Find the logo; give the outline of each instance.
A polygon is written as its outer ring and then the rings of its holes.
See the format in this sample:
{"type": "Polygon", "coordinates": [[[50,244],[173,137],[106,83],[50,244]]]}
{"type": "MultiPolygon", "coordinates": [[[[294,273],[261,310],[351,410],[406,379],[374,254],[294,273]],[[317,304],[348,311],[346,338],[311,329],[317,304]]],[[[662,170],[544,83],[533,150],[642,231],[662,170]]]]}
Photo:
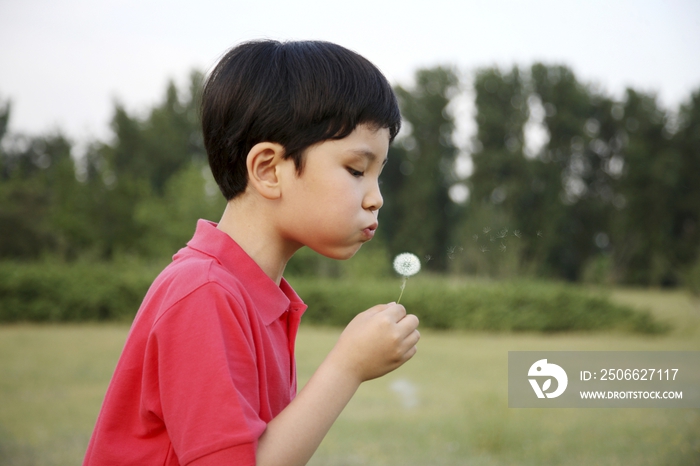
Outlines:
{"type": "Polygon", "coordinates": [[[542,359],[535,362],[530,368],[528,372],[528,377],[547,377],[540,387],[537,379],[530,378],[529,381],[538,398],[555,398],[561,395],[566,389],[568,382],[568,378],[566,372],[559,365],[548,363],[546,359],[542,359]],[[556,389],[552,392],[546,392],[550,389],[552,382],[552,378],[556,379],[557,383],[556,389]]]}

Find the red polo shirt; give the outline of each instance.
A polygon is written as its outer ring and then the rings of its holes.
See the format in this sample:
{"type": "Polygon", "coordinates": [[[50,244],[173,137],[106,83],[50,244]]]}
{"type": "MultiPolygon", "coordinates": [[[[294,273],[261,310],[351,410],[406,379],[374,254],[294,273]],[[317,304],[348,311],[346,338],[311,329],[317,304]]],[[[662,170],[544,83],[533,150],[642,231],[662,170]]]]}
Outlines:
{"type": "Polygon", "coordinates": [[[108,390],[83,465],[254,465],[257,441],[269,421],[288,405],[296,393],[296,371],[294,359],[294,344],[301,316],[306,307],[286,281],[277,286],[243,250],[214,224],[199,220],[194,238],[174,256],[173,261],[155,280],[138,311],[108,390]]]}

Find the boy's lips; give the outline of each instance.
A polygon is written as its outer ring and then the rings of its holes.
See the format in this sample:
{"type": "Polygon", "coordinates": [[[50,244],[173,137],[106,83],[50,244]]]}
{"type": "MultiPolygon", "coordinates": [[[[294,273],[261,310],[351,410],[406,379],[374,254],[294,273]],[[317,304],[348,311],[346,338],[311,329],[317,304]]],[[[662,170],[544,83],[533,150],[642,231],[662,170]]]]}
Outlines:
{"type": "Polygon", "coordinates": [[[363,235],[367,238],[372,239],[378,226],[377,222],[373,223],[373,224],[362,230],[363,235]]]}

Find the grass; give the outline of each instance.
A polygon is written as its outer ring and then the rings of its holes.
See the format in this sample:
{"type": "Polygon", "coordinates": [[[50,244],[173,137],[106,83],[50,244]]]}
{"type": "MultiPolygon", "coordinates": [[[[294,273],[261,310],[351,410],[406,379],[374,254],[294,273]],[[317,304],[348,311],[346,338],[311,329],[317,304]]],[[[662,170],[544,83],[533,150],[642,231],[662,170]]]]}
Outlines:
{"type": "Polygon", "coordinates": [[[0,426],[0,464],[9,466],[20,465],[71,465],[80,464],[108,383],[129,329],[126,325],[23,325],[0,326],[0,426]]]}
{"type": "Polygon", "coordinates": [[[427,332],[421,340],[419,354],[401,370],[365,385],[340,418],[319,450],[312,464],[373,464],[453,465],[470,464],[498,465],[595,464],[648,464],[652,465],[693,464],[700,462],[700,410],[602,409],[515,410],[507,408],[507,350],[699,350],[698,342],[605,335],[571,336],[452,334],[427,332]],[[391,386],[398,380],[408,381],[417,388],[419,402],[416,408],[405,408],[391,386]]]}
{"type": "MultiPolygon", "coordinates": [[[[424,331],[417,356],[398,371],[363,385],[326,437],[310,465],[593,465],[700,465],[700,409],[507,409],[507,351],[515,350],[700,350],[700,304],[681,292],[616,289],[609,292],[616,302],[649,309],[660,320],[674,323],[672,332],[661,336],[643,336],[625,333],[527,334],[500,334],[424,331]],[[408,401],[398,388],[414,387],[413,399],[408,401]]],[[[110,377],[129,329],[124,324],[40,325],[0,325],[0,464],[11,466],[42,465],[71,465],[80,464],[110,377]]],[[[340,329],[303,326],[298,337],[297,352],[300,386],[307,380],[338,337],[340,329]]]]}

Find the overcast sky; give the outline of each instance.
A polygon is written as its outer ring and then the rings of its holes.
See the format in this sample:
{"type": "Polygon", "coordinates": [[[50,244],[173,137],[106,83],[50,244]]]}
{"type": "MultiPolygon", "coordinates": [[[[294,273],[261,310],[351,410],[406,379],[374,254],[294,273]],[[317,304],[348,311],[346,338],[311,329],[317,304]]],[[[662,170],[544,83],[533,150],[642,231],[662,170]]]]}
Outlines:
{"type": "Polygon", "coordinates": [[[553,1],[527,0],[399,1],[363,0],[340,2],[313,0],[282,1],[68,0],[0,0],[0,99],[12,101],[11,131],[38,134],[59,128],[76,140],[107,137],[115,99],[132,111],[143,110],[161,100],[169,77],[182,84],[192,68],[207,70],[226,49],[242,41],[255,38],[331,40],[363,54],[383,70],[392,83],[409,83],[416,68],[451,63],[466,73],[481,66],[531,65],[535,60],[571,66],[580,80],[596,83],[606,92],[619,97],[626,86],[657,93],[663,106],[674,108],[700,86],[700,0],[553,1]]]}

